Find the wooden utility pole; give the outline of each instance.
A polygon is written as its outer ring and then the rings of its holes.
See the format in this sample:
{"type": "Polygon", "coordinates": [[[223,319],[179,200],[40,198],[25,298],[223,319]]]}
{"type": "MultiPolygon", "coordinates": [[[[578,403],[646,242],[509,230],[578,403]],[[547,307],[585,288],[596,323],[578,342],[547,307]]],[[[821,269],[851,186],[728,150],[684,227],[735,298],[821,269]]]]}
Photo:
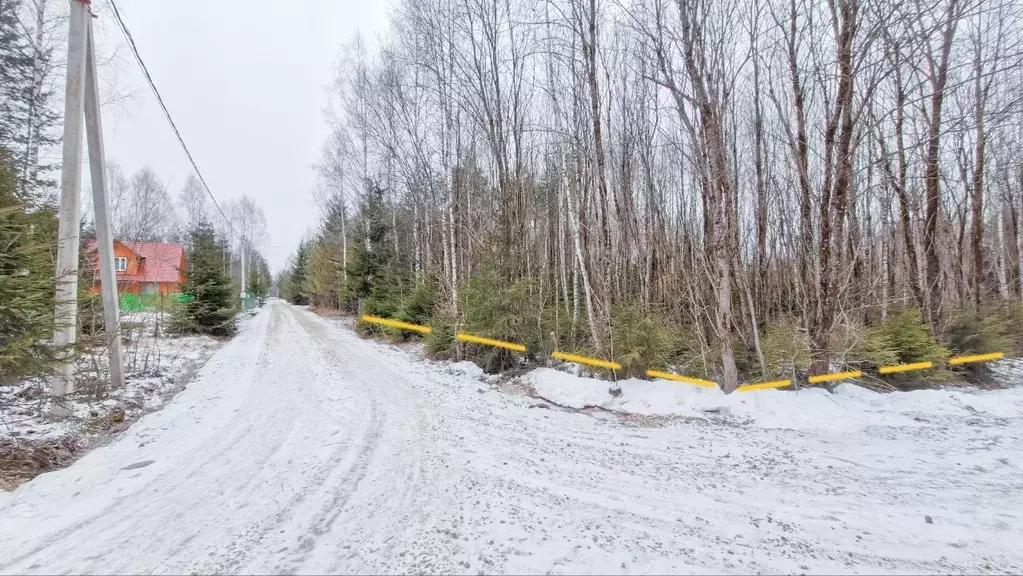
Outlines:
{"type": "MultiPolygon", "coordinates": [[[[89,0],[70,0],[68,48],[59,217],[58,248],[56,270],[55,344],[70,349],[76,343],[79,243],[81,170],[83,147],[83,132],[88,128],[90,167],[96,215],[97,235],[106,330],[109,340],[111,383],[115,388],[124,384],[124,377],[119,334],[118,300],[112,241],[107,210],[103,146],[99,110],[98,87],[92,37],[92,16],[89,0]]],[[[68,410],[62,398],[73,391],[73,365],[68,362],[61,366],[52,381],[51,390],[54,401],[53,412],[58,415],[66,415],[68,410]]],[[[71,351],[67,349],[65,358],[70,360],[71,351]]]]}

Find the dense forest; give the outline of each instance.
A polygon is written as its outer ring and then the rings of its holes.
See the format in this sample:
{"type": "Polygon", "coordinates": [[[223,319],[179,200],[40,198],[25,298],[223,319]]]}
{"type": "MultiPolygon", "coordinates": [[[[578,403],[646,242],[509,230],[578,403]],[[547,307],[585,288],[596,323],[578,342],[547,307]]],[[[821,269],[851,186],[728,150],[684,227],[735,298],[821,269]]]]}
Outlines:
{"type": "Polygon", "coordinates": [[[1013,0],[864,1],[554,0],[399,0],[392,10],[389,33],[373,46],[358,40],[343,49],[330,111],[332,134],[323,147],[318,195],[324,216],[316,234],[301,245],[280,286],[296,302],[430,323],[435,329],[426,344],[434,355],[474,357],[496,370],[509,361],[504,353],[457,347],[451,336],[456,329],[522,342],[538,357],[554,349],[585,351],[621,361],[627,369],[669,365],[686,374],[711,376],[729,391],[741,380],[824,372],[842,366],[943,359],[953,352],[1021,349],[1023,284],[1023,5],[1013,0]]]}

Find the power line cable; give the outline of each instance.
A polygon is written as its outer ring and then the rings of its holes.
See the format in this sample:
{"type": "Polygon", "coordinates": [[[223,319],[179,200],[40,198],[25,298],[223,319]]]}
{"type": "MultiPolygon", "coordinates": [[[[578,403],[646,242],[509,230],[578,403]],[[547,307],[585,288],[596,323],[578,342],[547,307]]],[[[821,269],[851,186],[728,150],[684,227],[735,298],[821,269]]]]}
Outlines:
{"type": "Polygon", "coordinates": [[[122,18],[115,1],[108,0],[116,20],[130,48],[161,108],[175,135],[186,155],[202,185],[233,234],[240,240],[241,236],[235,229],[233,225],[220,206],[210,189],[190,151],[185,143],[146,66],[140,55],[131,33],[122,18]]]}

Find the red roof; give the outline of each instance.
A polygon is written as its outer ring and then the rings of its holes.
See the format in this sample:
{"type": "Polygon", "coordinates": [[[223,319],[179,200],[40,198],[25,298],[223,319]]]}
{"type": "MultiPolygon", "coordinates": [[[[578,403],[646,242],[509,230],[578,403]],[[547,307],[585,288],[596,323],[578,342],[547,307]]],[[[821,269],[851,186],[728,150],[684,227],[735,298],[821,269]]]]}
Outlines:
{"type": "MultiPolygon", "coordinates": [[[[179,244],[162,243],[158,242],[124,241],[114,240],[136,253],[142,259],[140,274],[132,274],[118,273],[118,281],[135,281],[151,283],[177,283],[180,277],[179,270],[184,252],[183,246],[179,244]]],[[[95,250],[96,246],[94,240],[88,240],[85,247],[90,251],[95,250]]]]}
{"type": "Polygon", "coordinates": [[[152,242],[129,241],[123,243],[141,257],[145,259],[141,270],[142,274],[140,280],[144,282],[155,282],[176,283],[179,279],[179,269],[183,252],[183,245],[152,242]]]}

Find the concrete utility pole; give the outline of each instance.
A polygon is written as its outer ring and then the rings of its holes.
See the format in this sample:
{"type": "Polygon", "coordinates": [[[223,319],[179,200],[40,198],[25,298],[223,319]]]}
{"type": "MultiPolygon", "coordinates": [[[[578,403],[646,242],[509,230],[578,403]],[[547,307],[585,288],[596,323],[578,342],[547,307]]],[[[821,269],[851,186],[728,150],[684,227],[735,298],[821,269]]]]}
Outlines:
{"type": "MultiPolygon", "coordinates": [[[[61,175],[61,194],[59,212],[58,249],[55,273],[56,283],[55,333],[54,345],[73,347],[76,341],[77,309],[81,167],[83,140],[84,88],[89,10],[86,4],[73,0],[70,4],[67,68],[61,175]]],[[[63,396],[73,391],[73,366],[69,363],[59,366],[57,375],[53,378],[51,390],[55,400],[54,412],[59,414],[66,411],[62,401],[63,396]]]]}
{"type": "Polygon", "coordinates": [[[108,208],[104,150],[94,40],[93,20],[89,17],[87,25],[88,30],[85,93],[84,104],[94,208],[102,294],[105,331],[107,338],[111,387],[118,388],[124,385],[124,371],[119,328],[119,306],[112,234],[108,208]]]}
{"type": "Polygon", "coordinates": [[[239,241],[241,268],[241,296],[244,300],[246,293],[246,263],[245,259],[246,253],[244,236],[239,241]]]}
{"type": "MultiPolygon", "coordinates": [[[[64,121],[57,262],[55,270],[56,286],[55,328],[54,343],[59,346],[73,347],[76,341],[79,244],[80,240],[80,198],[83,133],[88,128],[90,165],[96,215],[97,233],[106,330],[110,341],[108,346],[112,386],[121,386],[124,382],[124,376],[118,325],[118,301],[112,242],[107,211],[104,158],[99,108],[98,87],[92,38],[92,14],[88,0],[71,0],[70,4],[65,112],[64,121]]],[[[54,400],[53,413],[66,416],[68,410],[62,398],[74,390],[73,365],[69,362],[60,366],[50,386],[54,400]]],[[[69,360],[72,353],[69,349],[65,358],[69,360]]]]}

